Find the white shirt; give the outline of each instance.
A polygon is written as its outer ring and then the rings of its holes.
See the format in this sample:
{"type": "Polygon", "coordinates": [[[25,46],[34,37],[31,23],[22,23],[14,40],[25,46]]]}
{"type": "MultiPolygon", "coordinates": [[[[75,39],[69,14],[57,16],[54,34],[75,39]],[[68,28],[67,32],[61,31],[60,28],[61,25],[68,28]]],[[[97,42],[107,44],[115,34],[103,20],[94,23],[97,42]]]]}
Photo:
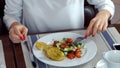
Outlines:
{"type": "MultiPolygon", "coordinates": [[[[5,10],[4,21],[9,30],[9,28],[12,23],[16,21],[22,23],[20,24],[24,24],[28,29],[30,34],[31,33],[44,32],[48,31],[61,30],[66,29],[83,28],[84,26],[84,0],[6,0],[5,10]]],[[[112,1],[110,0],[88,0],[89,3],[95,5],[96,8],[98,8],[98,10],[106,9],[110,12],[113,17],[114,13],[114,6],[112,1]]]]}

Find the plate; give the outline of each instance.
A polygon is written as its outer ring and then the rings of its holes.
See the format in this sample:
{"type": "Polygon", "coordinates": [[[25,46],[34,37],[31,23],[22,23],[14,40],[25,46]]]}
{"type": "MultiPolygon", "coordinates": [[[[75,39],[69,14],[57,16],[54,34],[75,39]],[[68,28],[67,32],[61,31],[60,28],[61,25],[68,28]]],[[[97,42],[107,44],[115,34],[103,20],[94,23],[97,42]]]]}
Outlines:
{"type": "MultiPolygon", "coordinates": [[[[54,61],[45,56],[44,52],[39,50],[35,47],[35,45],[34,43],[33,49],[33,53],[36,58],[40,61],[47,64],[54,66],[61,67],[70,67],[84,64],[88,62],[94,58],[97,52],[97,48],[95,42],[93,40],[89,39],[87,39],[85,45],[84,43],[85,47],[85,50],[83,51],[84,55],[80,58],[75,58],[71,60],[66,57],[64,60],[60,61],[54,61]]],[[[68,32],[61,32],[59,33],[55,33],[49,34],[43,37],[42,37],[38,40],[36,41],[41,41],[46,43],[49,44],[53,43],[53,38],[55,40],[59,40],[60,41],[64,38],[72,38],[74,40],[78,37],[83,36],[81,35],[76,33],[68,32]]]]}
{"type": "Polygon", "coordinates": [[[100,61],[98,61],[97,65],[96,63],[96,68],[108,68],[106,63],[102,58],[100,61]]]}

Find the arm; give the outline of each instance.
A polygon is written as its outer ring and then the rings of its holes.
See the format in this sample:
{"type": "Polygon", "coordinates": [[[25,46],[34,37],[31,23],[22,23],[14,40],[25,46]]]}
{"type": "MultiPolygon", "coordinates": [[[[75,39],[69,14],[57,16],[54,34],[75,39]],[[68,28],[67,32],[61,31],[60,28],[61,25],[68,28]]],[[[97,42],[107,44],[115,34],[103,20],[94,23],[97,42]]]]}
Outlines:
{"type": "Polygon", "coordinates": [[[114,9],[115,11],[114,6],[111,0],[88,0],[89,3],[95,5],[95,6],[99,11],[95,17],[91,20],[89,26],[88,27],[85,35],[90,36],[90,35],[94,36],[98,33],[106,30],[106,29],[108,25],[108,21],[110,18],[111,20],[114,14],[114,9]]]}
{"type": "Polygon", "coordinates": [[[6,25],[9,30],[10,27],[12,23],[13,25],[13,22],[20,22],[21,21],[22,7],[22,0],[5,0],[6,6],[5,4],[4,14],[4,18],[3,18],[6,25]]]}
{"type": "Polygon", "coordinates": [[[19,22],[21,22],[22,10],[22,0],[7,0],[5,1],[6,3],[4,13],[5,13],[4,16],[4,21],[7,27],[8,27],[9,33],[9,37],[13,43],[20,43],[23,39],[24,41],[28,31],[26,27],[19,22]]]}
{"type": "Polygon", "coordinates": [[[115,9],[113,2],[110,0],[87,0],[89,4],[91,4],[95,6],[96,9],[97,7],[98,11],[105,10],[109,11],[111,16],[110,18],[111,20],[114,15],[115,9]]]}

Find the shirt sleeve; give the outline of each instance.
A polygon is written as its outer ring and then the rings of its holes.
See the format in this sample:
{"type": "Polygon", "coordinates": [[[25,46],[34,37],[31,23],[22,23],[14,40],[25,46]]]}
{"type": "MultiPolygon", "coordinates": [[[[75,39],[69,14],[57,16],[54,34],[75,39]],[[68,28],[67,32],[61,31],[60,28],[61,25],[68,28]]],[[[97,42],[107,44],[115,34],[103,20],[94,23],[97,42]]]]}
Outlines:
{"type": "Polygon", "coordinates": [[[87,0],[89,4],[95,5],[95,8],[99,9],[97,10],[99,11],[104,9],[108,10],[111,14],[110,20],[111,19],[112,19],[114,15],[115,9],[113,2],[110,0],[87,0]]]}
{"type": "Polygon", "coordinates": [[[21,21],[22,7],[22,0],[5,0],[6,6],[5,4],[4,15],[3,19],[5,23],[7,28],[9,29],[12,23],[15,22],[20,22],[21,21]]]}

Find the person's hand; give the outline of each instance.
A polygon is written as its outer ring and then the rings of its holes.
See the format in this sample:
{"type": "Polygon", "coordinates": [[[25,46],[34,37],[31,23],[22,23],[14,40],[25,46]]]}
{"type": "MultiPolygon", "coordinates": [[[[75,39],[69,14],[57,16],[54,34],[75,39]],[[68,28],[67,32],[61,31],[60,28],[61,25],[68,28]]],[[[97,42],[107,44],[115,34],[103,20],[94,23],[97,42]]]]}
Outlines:
{"type": "Polygon", "coordinates": [[[97,15],[91,20],[89,25],[86,31],[85,36],[86,37],[87,36],[91,36],[89,35],[95,36],[97,33],[102,32],[106,30],[108,25],[108,19],[109,19],[111,14],[110,13],[110,12],[106,10],[103,10],[99,11],[97,15]]]}
{"type": "Polygon", "coordinates": [[[28,32],[28,30],[25,26],[20,24],[16,22],[14,22],[11,26],[9,32],[9,37],[13,43],[19,43],[24,40],[25,40],[28,32]]]}

